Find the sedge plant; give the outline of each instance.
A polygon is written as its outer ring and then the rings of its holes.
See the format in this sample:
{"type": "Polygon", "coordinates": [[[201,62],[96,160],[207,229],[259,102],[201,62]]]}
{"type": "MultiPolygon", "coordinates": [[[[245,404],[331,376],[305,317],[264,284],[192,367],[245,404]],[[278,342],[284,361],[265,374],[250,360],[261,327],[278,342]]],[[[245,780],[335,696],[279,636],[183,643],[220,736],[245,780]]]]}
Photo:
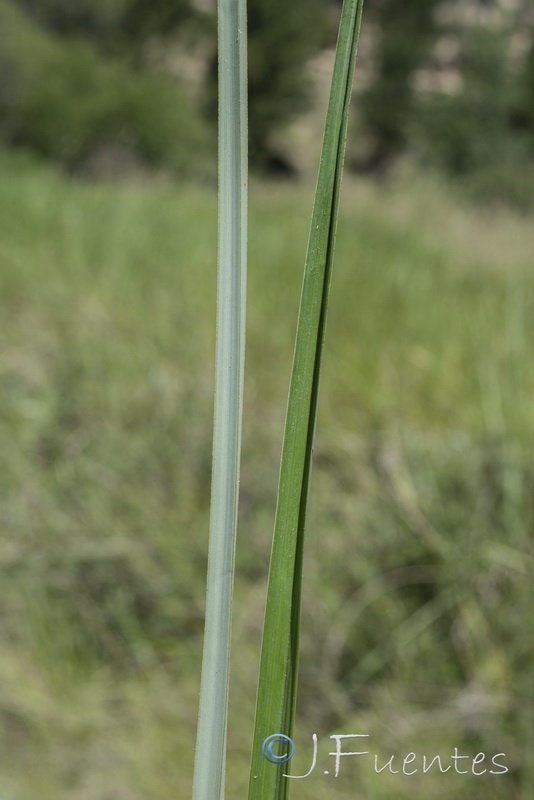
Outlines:
{"type": "MultiPolygon", "coordinates": [[[[289,786],[284,764],[265,760],[261,743],[274,734],[292,735],[297,687],[302,564],[305,522],[317,412],[320,373],[354,68],[364,0],[344,0],[307,252],[285,426],[261,655],[248,800],[286,800],[289,786]]],[[[246,10],[244,0],[218,0],[219,57],[219,260],[215,416],[206,621],[193,793],[193,800],[224,800],[224,782],[231,610],[238,488],[243,369],[246,236],[246,10]]]]}
{"type": "Polygon", "coordinates": [[[232,602],[239,479],[244,361],[247,225],[247,69],[246,0],[218,0],[219,106],[219,136],[218,269],[214,428],[206,614],[193,790],[193,800],[224,800],[224,785],[232,602]]]}
{"type": "Polygon", "coordinates": [[[249,791],[249,800],[286,800],[290,778],[286,777],[287,763],[274,763],[263,756],[262,742],[278,733],[291,738],[294,723],[297,689],[302,568],[305,523],[317,413],[320,373],[342,177],[352,84],[364,0],[345,0],[342,11],[328,108],[307,251],[285,425],[261,654],[249,791]]]}

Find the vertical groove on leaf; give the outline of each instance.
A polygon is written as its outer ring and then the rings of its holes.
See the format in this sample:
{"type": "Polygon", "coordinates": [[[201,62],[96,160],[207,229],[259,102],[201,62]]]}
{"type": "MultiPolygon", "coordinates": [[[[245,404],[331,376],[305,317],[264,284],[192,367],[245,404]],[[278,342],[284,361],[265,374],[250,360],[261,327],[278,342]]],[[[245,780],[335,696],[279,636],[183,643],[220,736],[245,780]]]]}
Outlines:
{"type": "Polygon", "coordinates": [[[206,615],[193,791],[193,800],[224,800],[224,784],[232,601],[239,478],[244,360],[247,227],[247,95],[246,0],[218,0],[219,92],[219,184],[217,330],[213,454],[206,615]]]}
{"type": "Polygon", "coordinates": [[[249,791],[249,800],[287,800],[289,780],[283,776],[288,772],[288,764],[272,764],[262,754],[262,742],[272,734],[292,735],[297,689],[302,565],[304,531],[317,411],[320,370],[339,203],[352,84],[364,0],[345,0],[342,12],[329,102],[307,252],[285,426],[274,533],[263,635],[249,791]]]}

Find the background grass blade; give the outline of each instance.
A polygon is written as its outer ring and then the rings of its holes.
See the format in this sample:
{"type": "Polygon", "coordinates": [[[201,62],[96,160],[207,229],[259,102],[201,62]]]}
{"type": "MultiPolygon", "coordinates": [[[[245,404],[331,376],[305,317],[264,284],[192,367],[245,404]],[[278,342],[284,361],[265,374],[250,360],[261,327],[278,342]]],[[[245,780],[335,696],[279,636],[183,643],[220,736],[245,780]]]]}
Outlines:
{"type": "Polygon", "coordinates": [[[193,800],[223,800],[224,785],[231,619],[238,495],[244,360],[247,223],[247,93],[246,0],[218,0],[219,86],[219,221],[216,371],[213,458],[205,632],[193,791],[193,800]]]}
{"type": "Polygon", "coordinates": [[[249,800],[285,800],[288,791],[287,764],[272,764],[263,757],[261,747],[266,737],[279,732],[291,737],[295,709],[297,684],[303,539],[316,419],[320,369],[342,173],[353,75],[364,0],[345,0],[342,13],[307,254],[285,427],[274,535],[263,636],[249,792],[249,800]]]}

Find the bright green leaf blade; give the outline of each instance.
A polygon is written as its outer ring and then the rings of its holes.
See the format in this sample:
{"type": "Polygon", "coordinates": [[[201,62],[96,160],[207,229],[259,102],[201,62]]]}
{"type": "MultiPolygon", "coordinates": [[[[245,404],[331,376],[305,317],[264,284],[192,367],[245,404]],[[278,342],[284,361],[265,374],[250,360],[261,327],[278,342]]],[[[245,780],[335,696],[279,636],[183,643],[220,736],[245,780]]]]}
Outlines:
{"type": "Polygon", "coordinates": [[[219,208],[217,325],[214,431],[206,616],[193,791],[193,800],[224,800],[224,784],[232,601],[237,517],[244,361],[247,228],[247,95],[246,0],[218,0],[219,58],[219,208]]]}
{"type": "Polygon", "coordinates": [[[290,780],[283,776],[288,772],[288,764],[273,764],[262,756],[262,744],[269,735],[281,733],[291,737],[295,710],[297,684],[303,539],[317,410],[320,368],[332,263],[352,85],[363,4],[363,0],[345,0],[342,12],[335,62],[307,253],[285,427],[274,534],[263,636],[249,792],[249,800],[286,800],[290,780]]]}

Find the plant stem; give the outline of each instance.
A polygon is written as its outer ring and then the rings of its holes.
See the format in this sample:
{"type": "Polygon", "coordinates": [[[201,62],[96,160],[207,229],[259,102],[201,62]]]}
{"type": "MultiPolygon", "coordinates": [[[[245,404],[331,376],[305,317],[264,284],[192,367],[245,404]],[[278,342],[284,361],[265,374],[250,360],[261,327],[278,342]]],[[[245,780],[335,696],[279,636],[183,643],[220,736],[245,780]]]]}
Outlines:
{"type": "Polygon", "coordinates": [[[224,800],[224,787],[232,601],[238,500],[244,361],[247,227],[247,73],[246,0],[218,0],[219,92],[219,186],[217,327],[214,430],[206,615],[193,790],[193,800],[224,800]]]}

